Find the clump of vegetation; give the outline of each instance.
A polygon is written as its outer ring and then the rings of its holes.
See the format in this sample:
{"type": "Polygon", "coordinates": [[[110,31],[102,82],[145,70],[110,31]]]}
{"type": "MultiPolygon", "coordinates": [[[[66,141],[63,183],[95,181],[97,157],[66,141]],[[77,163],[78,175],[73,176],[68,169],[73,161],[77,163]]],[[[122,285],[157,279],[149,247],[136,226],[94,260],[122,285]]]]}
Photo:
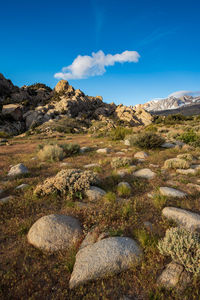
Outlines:
{"type": "Polygon", "coordinates": [[[126,185],[128,184],[122,183],[119,185],[118,184],[117,191],[118,195],[121,197],[126,197],[130,196],[131,192],[131,190],[130,186],[126,185]]]}
{"type": "Polygon", "coordinates": [[[104,195],[103,200],[107,203],[115,203],[116,201],[116,194],[112,192],[108,192],[104,195]]]}
{"type": "Polygon", "coordinates": [[[199,274],[200,272],[200,233],[190,232],[183,228],[171,228],[167,230],[165,236],[158,244],[158,248],[162,255],[170,256],[174,261],[183,265],[187,271],[191,272],[195,274],[199,274]]]}
{"type": "Polygon", "coordinates": [[[115,157],[117,158],[113,158],[111,162],[111,166],[114,168],[117,168],[129,166],[132,164],[133,160],[132,158],[124,157],[115,157]]]}
{"type": "Polygon", "coordinates": [[[159,135],[155,133],[151,132],[144,132],[146,133],[141,133],[134,135],[133,135],[129,138],[130,144],[131,146],[135,146],[146,149],[151,149],[158,148],[165,142],[164,138],[163,138],[159,135]]]}
{"type": "Polygon", "coordinates": [[[185,154],[181,154],[177,155],[177,158],[182,159],[189,161],[192,161],[193,159],[193,155],[189,153],[183,153],[185,154]]]}
{"type": "Polygon", "coordinates": [[[151,124],[145,127],[145,129],[146,132],[154,132],[154,133],[158,131],[157,127],[155,125],[151,124]]]}
{"type": "Polygon", "coordinates": [[[188,169],[190,166],[189,162],[184,159],[178,158],[174,158],[166,160],[164,164],[164,168],[169,169],[169,168],[174,169],[188,169]]]}
{"type": "Polygon", "coordinates": [[[169,125],[179,124],[182,123],[184,121],[190,120],[194,119],[190,116],[185,116],[181,114],[170,114],[172,115],[164,116],[156,116],[154,120],[154,123],[157,124],[164,123],[162,124],[169,125]]]}
{"type": "Polygon", "coordinates": [[[83,192],[84,190],[89,189],[90,185],[99,183],[98,182],[98,180],[96,176],[93,172],[89,171],[83,171],[79,169],[70,169],[66,170],[63,170],[57,173],[58,174],[54,177],[49,178],[45,180],[43,184],[39,184],[36,188],[34,192],[37,195],[48,195],[53,193],[64,194],[68,194],[73,195],[79,192],[83,192]]]}
{"type": "Polygon", "coordinates": [[[64,152],[62,148],[56,144],[54,145],[46,145],[39,151],[37,155],[38,155],[39,159],[43,161],[47,160],[54,161],[58,161],[63,160],[65,156],[64,152]]]}
{"type": "Polygon", "coordinates": [[[29,88],[33,90],[37,90],[41,88],[48,90],[50,92],[53,90],[48,86],[42,83],[36,83],[34,84],[29,86],[29,88]]]}
{"type": "Polygon", "coordinates": [[[119,126],[111,130],[110,135],[111,139],[114,140],[123,140],[125,137],[126,136],[132,133],[132,129],[128,128],[124,128],[124,127],[119,126]]]}
{"type": "Polygon", "coordinates": [[[74,155],[80,152],[80,146],[77,144],[70,143],[68,144],[64,143],[66,144],[63,144],[59,145],[63,150],[65,154],[65,156],[68,156],[66,157],[74,155]]]}
{"type": "Polygon", "coordinates": [[[160,209],[161,209],[165,206],[167,199],[167,197],[163,195],[161,195],[158,193],[154,195],[153,198],[153,203],[155,207],[155,208],[160,209]]]}
{"type": "Polygon", "coordinates": [[[10,136],[7,132],[3,131],[0,131],[0,138],[9,138],[10,136]]]}
{"type": "Polygon", "coordinates": [[[190,129],[186,132],[185,132],[179,136],[179,139],[185,143],[195,147],[200,147],[200,135],[197,134],[197,133],[190,129]]]}

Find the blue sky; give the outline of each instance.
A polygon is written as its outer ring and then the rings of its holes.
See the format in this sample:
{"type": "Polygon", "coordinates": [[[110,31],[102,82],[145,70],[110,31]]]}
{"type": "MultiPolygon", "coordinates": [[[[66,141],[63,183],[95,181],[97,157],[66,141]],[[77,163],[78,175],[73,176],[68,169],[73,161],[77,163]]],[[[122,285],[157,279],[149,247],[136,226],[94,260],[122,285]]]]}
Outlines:
{"type": "Polygon", "coordinates": [[[68,81],[76,88],[79,88],[89,95],[102,95],[105,101],[132,105],[145,102],[155,98],[161,98],[179,90],[194,91],[200,91],[200,1],[196,0],[185,1],[173,0],[146,1],[124,0],[69,0],[46,1],[38,0],[30,1],[1,1],[0,18],[0,29],[1,33],[0,46],[0,71],[15,84],[20,86],[37,82],[42,82],[52,87],[59,81],[54,75],[61,72],[63,67],[70,66],[78,56],[89,56],[101,50],[105,55],[104,60],[108,60],[107,54],[113,55],[120,54],[126,51],[136,51],[140,56],[137,62],[118,62],[102,67],[104,71],[95,69],[94,73],[102,73],[91,77],[91,71],[81,79],[77,77],[68,81]]]}

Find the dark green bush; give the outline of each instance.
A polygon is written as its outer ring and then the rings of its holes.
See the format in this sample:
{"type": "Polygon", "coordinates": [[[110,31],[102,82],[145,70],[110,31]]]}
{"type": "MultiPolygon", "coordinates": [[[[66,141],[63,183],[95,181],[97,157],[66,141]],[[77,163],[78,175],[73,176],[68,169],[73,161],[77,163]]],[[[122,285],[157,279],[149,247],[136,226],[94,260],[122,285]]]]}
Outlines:
{"type": "Polygon", "coordinates": [[[179,136],[179,139],[184,142],[184,143],[189,144],[193,146],[199,147],[200,145],[200,137],[197,133],[192,130],[188,130],[190,131],[185,132],[179,136]]]}
{"type": "Polygon", "coordinates": [[[74,144],[70,143],[71,144],[63,144],[59,145],[63,150],[65,154],[65,156],[70,156],[76,154],[80,152],[80,146],[78,144],[74,144]]]}
{"type": "Polygon", "coordinates": [[[131,145],[131,146],[135,146],[146,149],[151,149],[158,148],[166,141],[162,137],[154,133],[150,132],[144,132],[146,133],[142,133],[132,136],[134,137],[130,139],[131,145]]]}

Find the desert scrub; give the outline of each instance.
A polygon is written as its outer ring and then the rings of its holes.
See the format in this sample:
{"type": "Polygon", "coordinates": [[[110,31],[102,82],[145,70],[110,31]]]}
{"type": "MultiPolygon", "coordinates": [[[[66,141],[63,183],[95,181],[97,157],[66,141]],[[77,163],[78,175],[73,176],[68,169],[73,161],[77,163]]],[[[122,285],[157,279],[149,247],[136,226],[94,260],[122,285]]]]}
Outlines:
{"type": "Polygon", "coordinates": [[[165,141],[161,136],[152,132],[143,132],[145,133],[141,133],[133,135],[129,137],[130,145],[132,146],[136,146],[140,148],[149,149],[159,148],[165,141]]]}
{"type": "Polygon", "coordinates": [[[65,157],[63,149],[57,145],[46,145],[41,149],[40,150],[37,155],[38,155],[39,159],[43,161],[47,160],[54,161],[59,161],[63,159],[65,157]]]}
{"type": "Polygon", "coordinates": [[[192,161],[193,159],[193,158],[192,154],[188,153],[183,153],[185,154],[181,154],[177,155],[177,158],[183,159],[188,161],[192,161]]]}
{"type": "Polygon", "coordinates": [[[200,137],[197,133],[192,130],[194,129],[192,129],[185,132],[179,136],[179,139],[184,142],[184,143],[189,144],[193,146],[198,147],[200,146],[200,137]]]}
{"type": "Polygon", "coordinates": [[[37,195],[48,195],[53,193],[64,194],[64,195],[68,193],[71,195],[73,195],[79,192],[81,192],[89,188],[91,184],[97,184],[98,180],[95,174],[91,171],[83,171],[79,169],[69,169],[67,170],[63,170],[57,173],[58,174],[54,177],[49,178],[45,180],[43,184],[39,184],[36,188],[34,192],[37,195]]]}
{"type": "Polygon", "coordinates": [[[165,161],[164,166],[165,169],[188,169],[190,166],[189,162],[184,159],[178,158],[171,158],[173,159],[169,159],[165,161]]]}
{"type": "Polygon", "coordinates": [[[200,274],[200,234],[195,232],[190,232],[183,228],[175,227],[176,228],[171,228],[166,231],[166,235],[163,239],[159,241],[158,246],[160,253],[167,256],[171,256],[174,261],[183,265],[187,271],[196,274],[200,274]]]}
{"type": "Polygon", "coordinates": [[[65,156],[68,156],[66,157],[74,155],[80,152],[80,146],[78,144],[74,144],[70,143],[68,144],[64,144],[58,145],[63,149],[65,156]]]}
{"type": "Polygon", "coordinates": [[[117,127],[116,128],[111,130],[110,135],[110,137],[111,139],[116,141],[117,140],[123,140],[125,137],[126,136],[132,133],[132,129],[128,128],[124,128],[124,127],[119,126],[117,127]]]}
{"type": "Polygon", "coordinates": [[[113,158],[111,162],[111,167],[113,168],[117,168],[129,166],[132,164],[133,160],[133,159],[126,157],[115,157],[117,158],[113,158]]]}

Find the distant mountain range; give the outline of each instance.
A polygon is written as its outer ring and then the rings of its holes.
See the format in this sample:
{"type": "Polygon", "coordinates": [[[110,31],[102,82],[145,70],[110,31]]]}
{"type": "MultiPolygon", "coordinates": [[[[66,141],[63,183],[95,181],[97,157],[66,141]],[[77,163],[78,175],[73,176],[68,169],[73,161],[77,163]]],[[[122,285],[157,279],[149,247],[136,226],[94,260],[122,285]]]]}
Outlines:
{"type": "Polygon", "coordinates": [[[171,96],[167,98],[163,99],[155,99],[148,102],[142,105],[142,108],[149,112],[154,113],[162,114],[162,112],[166,112],[168,114],[182,112],[186,114],[187,110],[190,111],[194,111],[196,107],[199,114],[199,110],[200,104],[200,96],[195,97],[187,95],[179,97],[177,97],[171,96]]]}

